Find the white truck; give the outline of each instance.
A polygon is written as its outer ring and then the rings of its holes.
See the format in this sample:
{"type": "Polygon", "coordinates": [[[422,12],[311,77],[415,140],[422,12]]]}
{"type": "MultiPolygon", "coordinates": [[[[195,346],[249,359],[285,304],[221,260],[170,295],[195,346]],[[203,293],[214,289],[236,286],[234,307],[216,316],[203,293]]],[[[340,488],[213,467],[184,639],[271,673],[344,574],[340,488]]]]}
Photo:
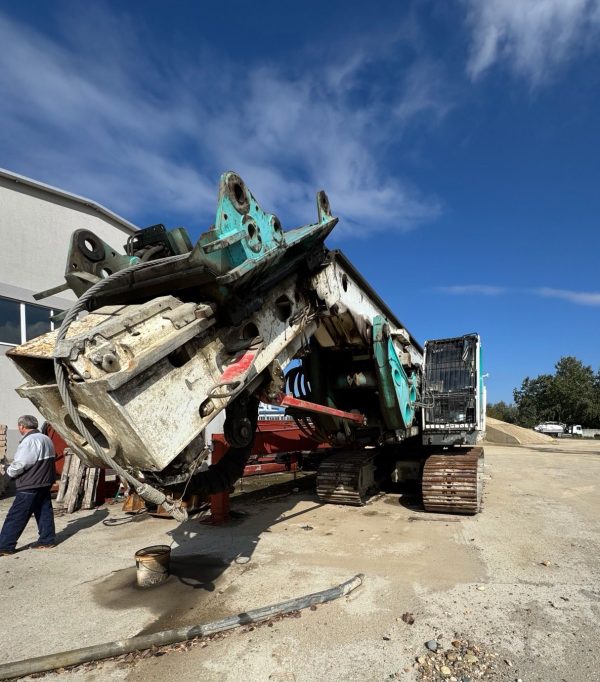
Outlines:
{"type": "Polygon", "coordinates": [[[567,426],[559,422],[553,421],[549,421],[547,422],[543,422],[534,427],[534,430],[557,438],[570,437],[583,437],[582,429],[582,425],[571,425],[567,426]]]}
{"type": "Polygon", "coordinates": [[[547,421],[541,423],[534,427],[535,431],[546,434],[551,436],[558,437],[565,432],[565,425],[559,422],[553,421],[547,421]]]}

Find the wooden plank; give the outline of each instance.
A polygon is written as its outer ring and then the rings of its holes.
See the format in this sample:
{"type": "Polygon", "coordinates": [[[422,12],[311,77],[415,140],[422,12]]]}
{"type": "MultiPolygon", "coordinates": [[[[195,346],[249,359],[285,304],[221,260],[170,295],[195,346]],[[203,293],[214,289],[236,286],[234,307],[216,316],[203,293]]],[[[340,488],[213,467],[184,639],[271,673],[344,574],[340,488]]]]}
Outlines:
{"type": "Polygon", "coordinates": [[[96,467],[88,467],[85,478],[85,485],[83,499],[81,506],[81,509],[91,509],[95,506],[96,492],[100,473],[100,469],[96,467]]]}
{"type": "Polygon", "coordinates": [[[90,508],[89,504],[91,499],[91,491],[93,488],[93,482],[95,471],[95,467],[89,467],[86,471],[83,481],[83,496],[81,504],[81,509],[88,509],[90,508]]]}
{"type": "Polygon", "coordinates": [[[59,486],[56,498],[56,502],[59,504],[63,502],[67,491],[69,479],[69,473],[71,465],[71,461],[74,456],[70,450],[66,449],[64,453],[64,459],[63,468],[60,479],[59,486]]]}
{"type": "Polygon", "coordinates": [[[76,455],[72,460],[69,484],[65,500],[67,512],[72,513],[78,509],[79,504],[82,492],[82,485],[87,468],[76,455]]]}
{"type": "Polygon", "coordinates": [[[70,501],[73,496],[73,486],[76,474],[77,474],[81,466],[81,462],[76,455],[71,458],[67,482],[67,486],[63,500],[65,510],[68,509],[70,501]]]}

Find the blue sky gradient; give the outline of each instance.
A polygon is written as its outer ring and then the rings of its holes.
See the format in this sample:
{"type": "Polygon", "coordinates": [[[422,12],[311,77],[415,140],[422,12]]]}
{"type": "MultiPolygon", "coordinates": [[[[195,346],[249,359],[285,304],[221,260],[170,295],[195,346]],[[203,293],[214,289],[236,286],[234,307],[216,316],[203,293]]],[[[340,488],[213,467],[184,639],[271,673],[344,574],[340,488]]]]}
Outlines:
{"type": "Polygon", "coordinates": [[[242,3],[146,2],[22,2],[0,6],[0,166],[97,200],[137,224],[185,225],[195,239],[213,221],[218,178],[225,169],[240,172],[264,208],[277,212],[286,228],[314,221],[316,190],[325,189],[340,222],[328,244],[343,249],[419,340],[478,331],[483,338],[490,401],[509,400],[524,377],[550,371],[562,355],[574,355],[598,370],[600,321],[600,0],[453,0],[445,3],[423,0],[401,3],[369,2],[242,3]]]}

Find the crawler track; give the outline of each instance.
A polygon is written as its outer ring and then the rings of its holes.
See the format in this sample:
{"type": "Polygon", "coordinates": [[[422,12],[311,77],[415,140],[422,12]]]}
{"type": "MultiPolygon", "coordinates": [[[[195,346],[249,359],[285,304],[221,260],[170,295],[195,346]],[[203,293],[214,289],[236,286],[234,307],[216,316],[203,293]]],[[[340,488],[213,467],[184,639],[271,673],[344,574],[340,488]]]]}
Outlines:
{"type": "Polygon", "coordinates": [[[355,452],[339,452],[327,458],[319,467],[317,475],[317,494],[321,502],[359,506],[364,505],[372,494],[376,492],[378,488],[375,477],[375,451],[370,450],[355,452]]]}
{"type": "Polygon", "coordinates": [[[427,512],[441,512],[471,515],[477,514],[481,510],[483,468],[484,458],[483,448],[478,447],[469,449],[463,453],[432,455],[425,462],[422,481],[422,488],[423,506],[427,512]]]}

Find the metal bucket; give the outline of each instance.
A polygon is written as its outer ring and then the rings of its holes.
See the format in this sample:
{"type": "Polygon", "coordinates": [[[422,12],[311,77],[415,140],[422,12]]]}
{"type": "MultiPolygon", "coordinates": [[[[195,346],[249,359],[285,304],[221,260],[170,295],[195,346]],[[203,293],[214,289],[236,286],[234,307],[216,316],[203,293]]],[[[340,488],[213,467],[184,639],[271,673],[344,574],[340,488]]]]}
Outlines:
{"type": "Polygon", "coordinates": [[[155,545],[138,550],[135,555],[137,574],[137,583],[139,587],[151,587],[165,582],[169,576],[169,570],[171,547],[166,545],[155,545]]]}

